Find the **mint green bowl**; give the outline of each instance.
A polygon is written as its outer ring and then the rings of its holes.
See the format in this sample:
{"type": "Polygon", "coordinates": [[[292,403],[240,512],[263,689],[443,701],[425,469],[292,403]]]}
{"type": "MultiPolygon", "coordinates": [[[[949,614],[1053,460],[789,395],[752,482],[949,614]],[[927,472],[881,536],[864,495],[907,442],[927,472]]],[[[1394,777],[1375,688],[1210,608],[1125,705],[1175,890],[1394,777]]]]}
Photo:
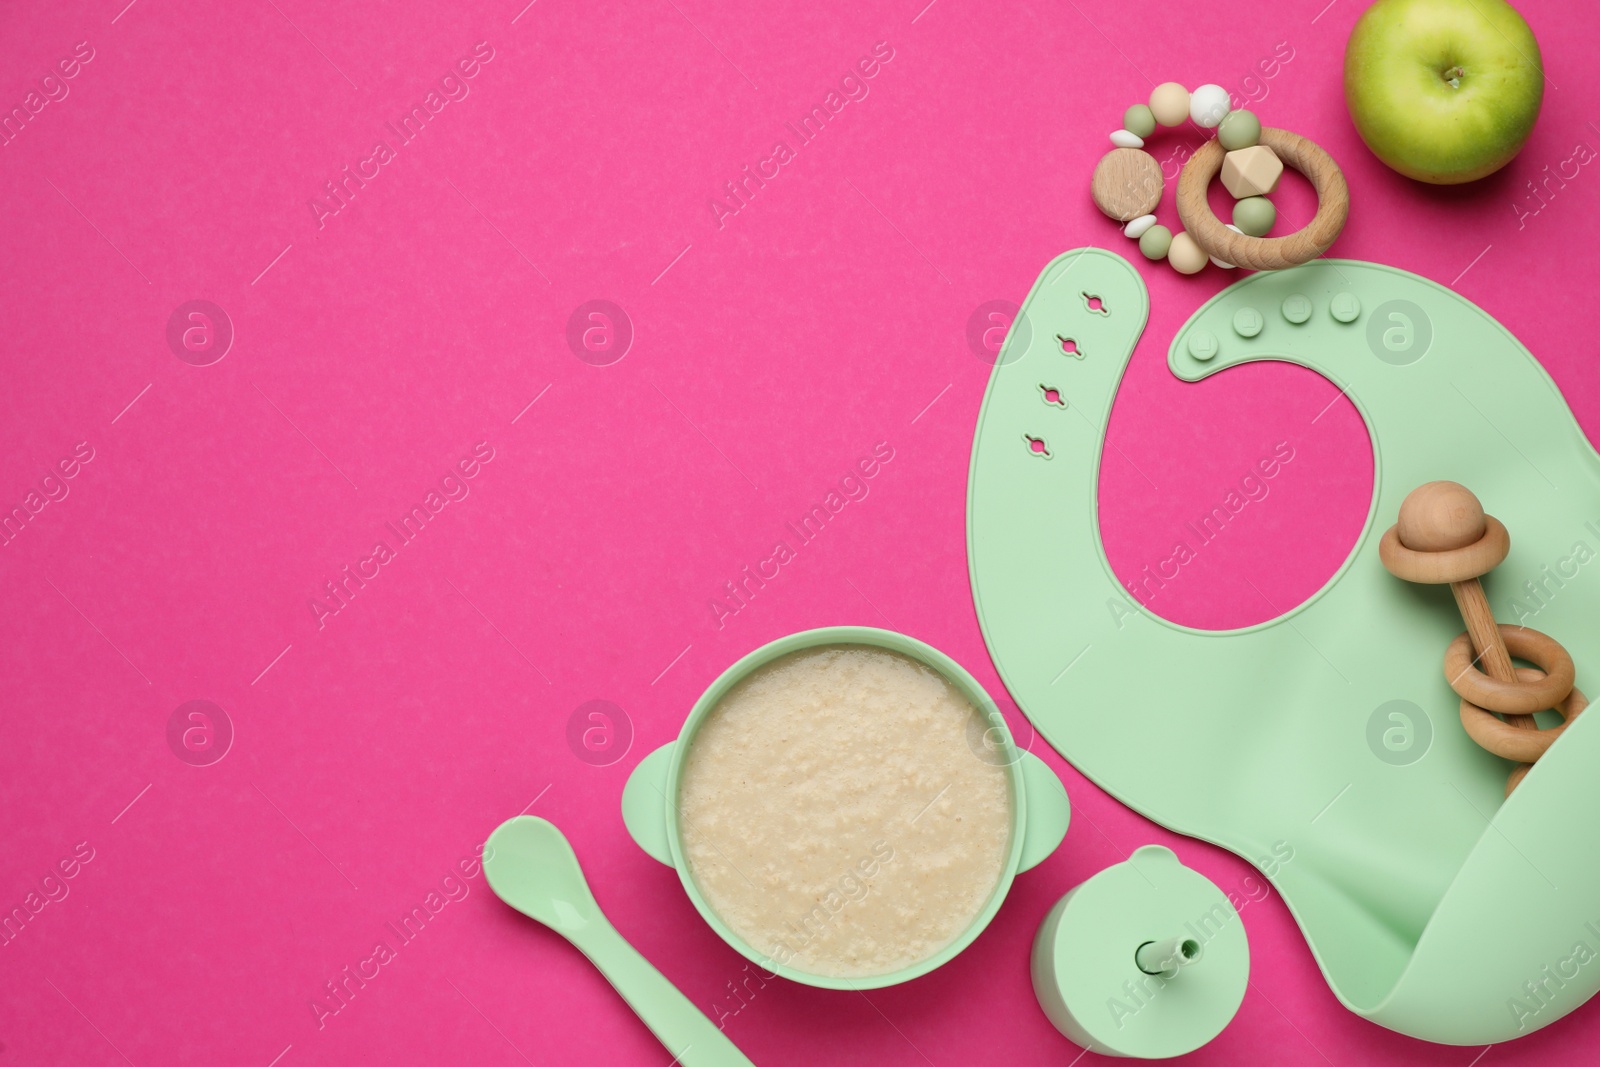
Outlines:
{"type": "Polygon", "coordinates": [[[706,922],[723,940],[766,972],[819,988],[859,990],[890,986],[922,976],[956,956],[981,933],[1001,907],[1015,875],[1040,863],[1062,842],[1071,811],[1059,778],[1037,757],[1016,747],[999,709],[973,677],[951,658],[919,640],[891,631],[867,627],[826,627],[785,636],[750,653],[724,671],[696,701],[677,739],[647,755],[631,773],[622,796],[623,817],[630,834],[647,854],[676,869],[686,892],[706,922]],[[756,669],[784,655],[808,648],[845,645],[868,646],[898,653],[926,665],[949,681],[990,723],[983,742],[1009,778],[1012,819],[1005,868],[987,902],[964,931],[940,951],[910,966],[879,975],[842,977],[817,975],[778,962],[749,944],[713,911],[689,872],[682,848],[677,805],[666,800],[678,796],[683,759],[698,728],[727,692],[756,669]]]}

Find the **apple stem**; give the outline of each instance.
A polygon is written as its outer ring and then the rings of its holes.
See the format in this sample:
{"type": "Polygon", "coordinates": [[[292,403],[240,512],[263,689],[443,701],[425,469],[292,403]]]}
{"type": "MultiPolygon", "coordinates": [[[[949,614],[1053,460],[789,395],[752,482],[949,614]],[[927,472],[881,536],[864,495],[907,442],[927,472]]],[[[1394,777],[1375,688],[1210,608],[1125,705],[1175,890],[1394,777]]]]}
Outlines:
{"type": "Polygon", "coordinates": [[[1461,79],[1466,73],[1464,69],[1459,63],[1442,72],[1442,78],[1453,88],[1459,88],[1461,79]]]}

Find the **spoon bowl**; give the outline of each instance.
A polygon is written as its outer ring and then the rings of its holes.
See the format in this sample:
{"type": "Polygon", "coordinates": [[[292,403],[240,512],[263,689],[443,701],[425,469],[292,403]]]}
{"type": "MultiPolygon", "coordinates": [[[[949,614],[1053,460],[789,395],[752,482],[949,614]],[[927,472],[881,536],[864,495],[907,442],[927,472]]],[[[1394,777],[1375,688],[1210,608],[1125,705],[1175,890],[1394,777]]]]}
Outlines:
{"type": "Polygon", "coordinates": [[[597,919],[605,921],[569,842],[555,825],[538,817],[522,816],[503,823],[490,837],[485,852],[484,868],[489,885],[500,898],[515,909],[564,935],[578,930],[597,919]]]}
{"type": "Polygon", "coordinates": [[[488,838],[483,864],[488,885],[506,904],[561,934],[589,958],[683,1067],[752,1067],[750,1061],[690,1001],[624,939],[608,921],[590,889],[571,845],[555,825],[539,817],[520,815],[501,824],[488,838]]]}

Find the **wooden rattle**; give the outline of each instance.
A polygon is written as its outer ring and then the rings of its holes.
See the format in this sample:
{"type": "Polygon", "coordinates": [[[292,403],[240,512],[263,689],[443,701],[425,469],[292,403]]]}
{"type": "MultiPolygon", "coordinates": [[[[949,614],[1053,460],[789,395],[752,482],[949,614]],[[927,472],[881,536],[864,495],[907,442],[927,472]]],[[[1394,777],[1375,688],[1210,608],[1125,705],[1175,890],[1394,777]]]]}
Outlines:
{"type": "Polygon", "coordinates": [[[1477,497],[1458,482],[1433,481],[1414,489],[1402,503],[1397,521],[1380,539],[1379,554],[1385,568],[1401,579],[1420,584],[1449,584],[1467,629],[1450,643],[1444,658],[1445,675],[1452,689],[1461,697],[1460,716],[1464,728],[1476,743],[1494,754],[1520,763],[1507,780],[1508,797],[1535,762],[1589,703],[1574,686],[1575,668],[1569,653],[1550,636],[1525,627],[1496,624],[1479,579],[1505,559],[1509,551],[1509,533],[1497,519],[1485,514],[1477,497]],[[1539,729],[1532,713],[1550,708],[1560,711],[1564,722],[1550,729],[1539,729]],[[1538,669],[1514,667],[1512,655],[1536,664],[1538,669]]]}

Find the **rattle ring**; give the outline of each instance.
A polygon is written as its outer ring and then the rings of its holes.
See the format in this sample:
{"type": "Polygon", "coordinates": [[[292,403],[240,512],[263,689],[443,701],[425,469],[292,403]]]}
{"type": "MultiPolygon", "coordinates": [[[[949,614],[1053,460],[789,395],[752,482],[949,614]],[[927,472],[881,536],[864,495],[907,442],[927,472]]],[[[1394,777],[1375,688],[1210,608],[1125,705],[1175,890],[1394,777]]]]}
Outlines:
{"type": "Polygon", "coordinates": [[[1300,172],[1313,184],[1319,199],[1318,210],[1308,226],[1287,236],[1274,238],[1254,237],[1229,229],[1213,213],[1207,201],[1207,188],[1224,164],[1224,145],[1213,139],[1196,152],[1182,168],[1175,201],[1180,219],[1196,243],[1209,255],[1241,267],[1262,270],[1282,270],[1317,258],[1332,245],[1346,222],[1349,206],[1348,186],[1338,166],[1322,148],[1306,138],[1282,129],[1263,127],[1258,142],[1273,150],[1282,161],[1300,172]]]}
{"type": "Polygon", "coordinates": [[[1483,533],[1475,540],[1450,550],[1420,550],[1407,547],[1401,539],[1398,525],[1389,529],[1380,539],[1379,552],[1381,561],[1390,572],[1407,581],[1428,584],[1436,584],[1468,580],[1479,577],[1503,562],[1510,550],[1509,534],[1504,525],[1491,516],[1485,516],[1483,533]]]}
{"type": "Polygon", "coordinates": [[[1538,631],[1499,623],[1498,630],[1510,655],[1535,663],[1544,674],[1530,678],[1519,672],[1516,681],[1503,681],[1491,677],[1477,666],[1474,648],[1469,633],[1460,633],[1448,647],[1443,661],[1446,680],[1463,700],[1505,714],[1531,714],[1557,705],[1572,691],[1575,679],[1575,666],[1570,654],[1555,640],[1538,631]]]}
{"type": "MultiPolygon", "coordinates": [[[[1497,718],[1487,710],[1463,699],[1460,706],[1460,719],[1467,733],[1478,745],[1500,757],[1523,763],[1531,763],[1543,755],[1560,735],[1587,707],[1588,701],[1582,692],[1575,688],[1554,707],[1563,717],[1563,723],[1548,729],[1528,730],[1515,727],[1497,718]]],[[[1517,672],[1520,679],[1537,680],[1538,671],[1520,667],[1517,672]]]]}

